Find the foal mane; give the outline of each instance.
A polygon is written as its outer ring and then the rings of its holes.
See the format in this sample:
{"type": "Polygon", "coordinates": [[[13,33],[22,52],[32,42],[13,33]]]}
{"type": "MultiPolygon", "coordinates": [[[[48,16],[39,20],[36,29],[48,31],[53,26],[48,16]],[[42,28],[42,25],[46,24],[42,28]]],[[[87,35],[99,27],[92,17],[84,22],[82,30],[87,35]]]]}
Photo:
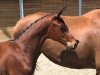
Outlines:
{"type": "Polygon", "coordinates": [[[13,40],[20,39],[18,38],[22,36],[22,34],[23,34],[32,26],[40,20],[41,20],[46,17],[54,14],[46,14],[46,15],[30,23],[23,31],[21,31],[23,32],[18,35],[20,36],[13,40]]]}

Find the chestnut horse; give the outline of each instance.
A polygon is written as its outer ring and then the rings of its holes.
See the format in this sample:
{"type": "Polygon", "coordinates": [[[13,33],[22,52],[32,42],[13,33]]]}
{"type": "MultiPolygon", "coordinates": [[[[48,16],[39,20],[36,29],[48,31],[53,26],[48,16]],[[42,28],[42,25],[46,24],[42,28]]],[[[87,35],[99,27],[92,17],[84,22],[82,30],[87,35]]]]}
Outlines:
{"type": "MultiPolygon", "coordinates": [[[[93,10],[81,16],[61,16],[63,20],[64,20],[66,25],[68,26],[71,31],[70,31],[72,35],[80,41],[80,42],[74,52],[66,51],[66,47],[59,43],[53,40],[49,39],[46,40],[42,48],[42,51],[49,59],[57,64],[61,65],[66,67],[79,69],[84,68],[92,68],[96,69],[96,75],[100,75],[100,50],[99,52],[100,48],[100,9],[95,9],[97,10],[93,10]]],[[[32,19],[34,20],[39,18],[44,15],[48,13],[34,13],[36,14],[32,14],[23,18],[23,20],[20,20],[16,25],[14,29],[14,34],[13,34],[15,38],[18,37],[18,34],[21,33],[25,26],[26,28],[27,26],[27,25],[32,19]],[[23,23],[25,22],[26,24],[23,23]]]]}
{"type": "Polygon", "coordinates": [[[35,67],[36,67],[36,63],[37,59],[39,56],[41,52],[40,53],[39,47],[40,49],[42,45],[46,38],[49,38],[55,40],[72,49],[72,46],[74,49],[77,44],[77,42],[75,38],[69,33],[69,28],[68,30],[67,24],[66,26],[62,18],[60,18],[61,12],[62,14],[63,8],[58,15],[51,15],[51,14],[44,16],[37,20],[32,22],[31,21],[28,27],[24,30],[23,31],[20,35],[20,36],[13,40],[11,40],[4,42],[0,42],[0,75],[33,75],[35,67]],[[72,44],[68,45],[69,41],[72,44]],[[63,29],[65,30],[62,30],[63,29]]]}

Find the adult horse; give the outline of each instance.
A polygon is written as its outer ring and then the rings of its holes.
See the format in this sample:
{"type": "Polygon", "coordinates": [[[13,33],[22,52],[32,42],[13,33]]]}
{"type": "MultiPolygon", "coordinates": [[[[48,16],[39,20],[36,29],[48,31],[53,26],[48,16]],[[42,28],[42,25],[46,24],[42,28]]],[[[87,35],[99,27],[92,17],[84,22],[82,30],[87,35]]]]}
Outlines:
{"type": "Polygon", "coordinates": [[[72,49],[72,46],[74,49],[77,44],[77,41],[76,40],[69,32],[68,28],[65,24],[62,18],[60,18],[60,16],[62,12],[65,9],[62,9],[58,15],[50,15],[52,14],[44,16],[43,17],[39,19],[34,22],[31,22],[28,27],[24,30],[23,31],[20,35],[20,36],[13,40],[8,41],[4,42],[0,42],[0,75],[33,75],[35,67],[36,67],[36,63],[37,59],[39,56],[41,52],[40,51],[38,48],[42,48],[41,47],[46,38],[50,38],[59,42],[68,47],[72,49]],[[67,44],[69,42],[72,44],[67,44]],[[55,30],[55,34],[54,32],[55,30]],[[62,30],[63,29],[65,30],[62,30]]]}
{"type": "MultiPolygon", "coordinates": [[[[80,42],[78,46],[75,50],[75,52],[66,51],[65,49],[66,47],[59,43],[53,40],[49,39],[46,40],[43,46],[42,51],[49,59],[57,64],[61,65],[66,67],[79,69],[84,68],[92,68],[96,69],[96,75],[100,75],[100,58],[99,60],[100,54],[100,9],[96,9],[96,10],[91,11],[81,16],[61,16],[62,18],[68,26],[71,31],[70,31],[72,35],[80,41],[80,42]]],[[[42,16],[46,14],[47,13],[34,13],[36,14],[32,14],[29,16],[24,17],[24,18],[17,23],[14,29],[14,34],[13,34],[15,38],[19,35],[16,34],[22,33],[21,32],[24,28],[25,27],[26,27],[29,22],[31,22],[32,19],[37,19],[37,18],[42,16]],[[23,23],[25,22],[26,24],[23,23]],[[20,27],[20,31],[19,29],[20,27]]]]}

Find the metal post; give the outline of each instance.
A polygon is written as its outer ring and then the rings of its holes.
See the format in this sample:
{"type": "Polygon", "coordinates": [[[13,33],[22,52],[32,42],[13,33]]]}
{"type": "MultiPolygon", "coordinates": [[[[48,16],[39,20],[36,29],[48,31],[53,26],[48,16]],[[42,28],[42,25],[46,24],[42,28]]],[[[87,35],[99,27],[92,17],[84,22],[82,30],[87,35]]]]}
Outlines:
{"type": "Polygon", "coordinates": [[[79,0],[79,16],[82,15],[82,0],[79,0]]]}
{"type": "Polygon", "coordinates": [[[19,5],[20,15],[20,19],[24,17],[24,13],[23,4],[23,0],[19,0],[19,5]]]}

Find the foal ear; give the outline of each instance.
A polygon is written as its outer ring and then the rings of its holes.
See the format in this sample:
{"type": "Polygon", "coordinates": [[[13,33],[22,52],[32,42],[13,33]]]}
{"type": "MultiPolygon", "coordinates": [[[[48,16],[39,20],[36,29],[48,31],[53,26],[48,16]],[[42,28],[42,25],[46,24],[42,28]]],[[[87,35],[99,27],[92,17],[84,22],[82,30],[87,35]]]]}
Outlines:
{"type": "Polygon", "coordinates": [[[61,17],[59,16],[63,13],[62,12],[66,10],[67,6],[66,6],[62,8],[57,15],[57,17],[61,17]]]}

